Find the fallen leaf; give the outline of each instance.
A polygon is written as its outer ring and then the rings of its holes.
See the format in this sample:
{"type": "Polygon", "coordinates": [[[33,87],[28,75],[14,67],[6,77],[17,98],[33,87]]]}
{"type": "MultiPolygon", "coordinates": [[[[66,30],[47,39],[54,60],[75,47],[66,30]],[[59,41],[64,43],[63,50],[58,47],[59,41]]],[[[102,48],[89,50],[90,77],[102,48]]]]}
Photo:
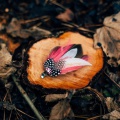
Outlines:
{"type": "Polygon", "coordinates": [[[17,31],[21,29],[21,24],[16,18],[12,18],[11,22],[9,24],[6,29],[7,29],[7,33],[11,33],[15,31],[17,31]]]}
{"type": "Polygon", "coordinates": [[[6,83],[7,78],[14,72],[15,72],[16,69],[13,67],[11,65],[12,61],[11,63],[12,57],[12,56],[8,51],[6,45],[3,43],[1,43],[0,46],[0,78],[4,84],[5,83],[6,83]]]}
{"type": "Polygon", "coordinates": [[[50,94],[46,96],[45,99],[46,102],[51,102],[56,101],[61,99],[65,99],[67,96],[67,94],[50,94]]]}
{"type": "Polygon", "coordinates": [[[115,110],[110,113],[103,116],[103,119],[115,120],[119,120],[120,118],[120,112],[116,110],[115,110]]]}
{"type": "Polygon", "coordinates": [[[4,30],[7,23],[8,17],[9,19],[8,15],[1,14],[0,19],[0,31],[4,30]]]}
{"type": "Polygon", "coordinates": [[[6,101],[6,102],[3,103],[3,107],[9,111],[12,110],[16,109],[15,105],[6,101]]]}
{"type": "Polygon", "coordinates": [[[31,34],[32,37],[36,39],[34,40],[37,40],[44,36],[48,36],[52,34],[49,30],[46,30],[36,26],[34,26],[28,30],[31,34]]]}
{"type": "Polygon", "coordinates": [[[16,37],[27,38],[32,34],[26,29],[22,29],[22,26],[20,21],[19,21],[15,18],[14,17],[6,28],[6,32],[10,34],[12,35],[10,36],[16,37]]]}
{"type": "Polygon", "coordinates": [[[111,72],[109,72],[109,76],[111,81],[119,88],[120,88],[120,77],[119,72],[115,73],[115,74],[111,72]]]}
{"type": "Polygon", "coordinates": [[[6,34],[1,34],[0,37],[1,41],[5,42],[7,46],[8,50],[10,53],[14,53],[15,50],[20,46],[20,42],[13,42],[15,41],[6,34]]]}
{"type": "Polygon", "coordinates": [[[104,20],[104,27],[97,29],[97,30],[94,36],[94,47],[97,48],[102,47],[103,51],[105,52],[106,56],[110,58],[108,62],[111,65],[116,67],[118,63],[119,65],[120,63],[120,11],[118,14],[107,17],[104,20]]]}
{"type": "Polygon", "coordinates": [[[9,89],[9,90],[13,88],[13,83],[11,82],[7,82],[9,83],[5,84],[5,88],[9,89]]]}
{"type": "Polygon", "coordinates": [[[108,97],[107,97],[105,101],[106,104],[109,111],[110,113],[112,110],[116,110],[120,108],[119,107],[117,103],[112,99],[114,98],[108,97]]]}
{"type": "Polygon", "coordinates": [[[62,120],[68,117],[70,118],[74,117],[74,115],[71,109],[69,102],[66,100],[61,100],[63,101],[59,101],[52,109],[52,111],[51,111],[49,120],[62,120]]]}
{"type": "Polygon", "coordinates": [[[31,36],[37,40],[40,39],[41,36],[47,36],[51,34],[51,32],[47,30],[40,28],[36,26],[30,27],[32,28],[24,29],[22,27],[22,22],[17,20],[16,18],[13,18],[9,24],[6,28],[7,33],[14,37],[16,37],[27,38],[31,36]]]}
{"type": "Polygon", "coordinates": [[[97,115],[99,114],[97,113],[104,114],[107,112],[106,105],[104,101],[105,101],[105,99],[102,94],[95,89],[88,87],[85,88],[80,90],[79,90],[74,94],[70,102],[71,108],[73,111],[76,117],[77,116],[86,116],[87,114],[88,119],[90,116],[90,118],[97,115]],[[101,109],[96,109],[96,108],[100,108],[101,109]]]}
{"type": "Polygon", "coordinates": [[[71,21],[73,19],[74,15],[74,14],[70,9],[66,9],[63,13],[60,13],[60,14],[56,16],[56,18],[65,22],[71,21]]]}

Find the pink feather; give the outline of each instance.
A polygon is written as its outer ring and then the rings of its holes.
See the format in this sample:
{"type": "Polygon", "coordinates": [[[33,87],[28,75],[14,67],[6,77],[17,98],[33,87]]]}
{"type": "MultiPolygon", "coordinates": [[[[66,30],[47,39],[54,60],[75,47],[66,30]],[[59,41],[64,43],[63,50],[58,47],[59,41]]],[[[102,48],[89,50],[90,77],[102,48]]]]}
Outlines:
{"type": "Polygon", "coordinates": [[[61,74],[66,74],[66,73],[74,71],[79,69],[83,67],[81,66],[76,66],[72,67],[69,67],[61,70],[61,74]]]}
{"type": "Polygon", "coordinates": [[[60,47],[60,46],[56,48],[53,49],[50,54],[48,58],[53,58],[55,62],[59,61],[62,56],[74,45],[72,44],[64,47],[60,47]]]}
{"type": "Polygon", "coordinates": [[[81,68],[81,67],[86,66],[91,66],[91,64],[87,61],[85,60],[88,60],[88,56],[84,56],[84,57],[81,58],[83,59],[77,58],[68,58],[64,60],[65,62],[65,63],[61,71],[61,74],[64,74],[68,72],[74,71],[81,68]]]}

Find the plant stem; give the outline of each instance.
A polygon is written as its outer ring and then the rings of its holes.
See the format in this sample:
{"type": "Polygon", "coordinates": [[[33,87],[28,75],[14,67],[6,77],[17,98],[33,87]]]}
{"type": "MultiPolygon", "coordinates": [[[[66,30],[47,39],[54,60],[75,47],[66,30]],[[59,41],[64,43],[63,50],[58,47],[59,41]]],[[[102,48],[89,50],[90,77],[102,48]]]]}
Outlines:
{"type": "Polygon", "coordinates": [[[17,79],[13,74],[12,77],[15,84],[24,98],[34,113],[38,119],[39,120],[45,120],[45,119],[39,111],[38,113],[38,111],[32,102],[29,97],[20,84],[17,79]]]}

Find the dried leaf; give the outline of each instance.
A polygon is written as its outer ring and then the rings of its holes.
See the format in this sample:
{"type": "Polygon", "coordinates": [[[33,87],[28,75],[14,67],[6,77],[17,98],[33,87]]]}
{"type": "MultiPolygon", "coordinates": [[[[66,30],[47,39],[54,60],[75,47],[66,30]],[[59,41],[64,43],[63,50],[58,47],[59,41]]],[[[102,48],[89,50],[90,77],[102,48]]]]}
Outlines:
{"type": "Polygon", "coordinates": [[[56,101],[61,99],[65,99],[67,96],[67,94],[50,94],[46,96],[45,99],[46,102],[51,102],[56,101]]]}
{"type": "Polygon", "coordinates": [[[15,18],[12,18],[11,22],[9,24],[6,29],[7,29],[7,33],[11,33],[15,31],[17,31],[21,29],[21,25],[19,21],[15,18]]]}
{"type": "Polygon", "coordinates": [[[0,51],[0,79],[3,80],[4,84],[5,83],[7,78],[14,72],[15,72],[15,68],[11,66],[11,63],[12,57],[10,53],[8,51],[5,44],[3,43],[1,43],[0,46],[1,50],[0,51]]]}
{"type": "Polygon", "coordinates": [[[9,52],[10,50],[10,53],[14,53],[14,52],[16,49],[17,48],[20,46],[20,42],[16,41],[15,41],[6,34],[1,34],[0,37],[1,41],[5,42],[6,44],[7,42],[7,47],[9,52]]]}
{"type": "Polygon", "coordinates": [[[70,118],[74,117],[74,115],[71,109],[69,102],[65,100],[61,100],[63,101],[59,101],[52,109],[52,111],[51,111],[49,120],[62,120],[68,117],[70,118]]]}
{"type": "Polygon", "coordinates": [[[31,36],[37,40],[44,36],[48,36],[52,34],[51,32],[45,29],[40,28],[36,26],[33,26],[33,27],[29,29],[29,31],[31,34],[31,36]]]}
{"type": "Polygon", "coordinates": [[[11,110],[12,110],[16,109],[15,105],[8,102],[4,102],[3,105],[4,108],[10,111],[11,110]]]}
{"type": "Polygon", "coordinates": [[[115,73],[109,72],[109,76],[111,81],[119,88],[120,88],[120,76],[118,72],[114,74],[115,73]]]}
{"type": "Polygon", "coordinates": [[[92,88],[88,87],[85,88],[80,90],[79,90],[74,94],[70,102],[71,108],[73,111],[76,117],[77,116],[84,116],[82,115],[86,116],[87,114],[88,119],[90,116],[90,118],[94,116],[96,116],[99,114],[97,113],[104,114],[107,112],[105,101],[104,103],[105,100],[102,94],[101,94],[96,90],[92,88]],[[101,109],[96,109],[96,108],[100,108],[101,109]]]}
{"type": "Polygon", "coordinates": [[[116,110],[115,110],[110,113],[103,116],[103,119],[116,120],[120,119],[120,112],[116,110]]]}
{"type": "Polygon", "coordinates": [[[27,38],[32,34],[26,29],[22,29],[22,27],[20,21],[19,21],[15,18],[13,18],[8,26],[6,27],[7,33],[11,34],[13,37],[19,37],[23,38],[27,38]]]}
{"type": "Polygon", "coordinates": [[[103,49],[103,50],[107,56],[108,57],[110,57],[110,60],[107,62],[111,65],[115,66],[115,67],[117,66],[116,63],[120,64],[120,11],[118,14],[110,16],[111,17],[106,17],[104,20],[104,27],[97,29],[97,31],[95,35],[94,36],[94,47],[97,48],[102,47],[103,49]]]}
{"type": "Polygon", "coordinates": [[[0,31],[5,29],[5,26],[7,22],[8,17],[4,15],[1,15],[0,18],[0,31]]]}
{"type": "Polygon", "coordinates": [[[7,82],[9,83],[5,84],[5,88],[9,89],[9,90],[13,88],[13,83],[11,82],[7,82]]]}
{"type": "Polygon", "coordinates": [[[8,26],[6,27],[7,33],[11,34],[11,36],[16,37],[27,38],[31,36],[37,40],[42,36],[47,36],[51,34],[51,32],[47,30],[39,28],[40,27],[34,26],[28,29],[23,29],[22,26],[21,21],[19,21],[15,18],[13,18],[8,26]]]}
{"type": "Polygon", "coordinates": [[[73,19],[74,15],[74,14],[70,9],[66,9],[64,13],[60,13],[57,17],[56,15],[56,18],[61,20],[65,22],[71,21],[73,19]]]}
{"type": "Polygon", "coordinates": [[[119,107],[117,103],[112,99],[114,98],[108,97],[107,97],[105,101],[108,109],[110,113],[112,110],[116,110],[120,108],[119,107]]]}

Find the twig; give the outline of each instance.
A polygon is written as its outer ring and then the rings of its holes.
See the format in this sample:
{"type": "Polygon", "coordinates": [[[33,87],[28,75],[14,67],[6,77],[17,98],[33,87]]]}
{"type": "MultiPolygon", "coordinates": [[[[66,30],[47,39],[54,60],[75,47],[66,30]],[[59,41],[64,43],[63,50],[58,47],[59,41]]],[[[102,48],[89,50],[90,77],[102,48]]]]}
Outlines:
{"type": "Polygon", "coordinates": [[[19,118],[22,120],[23,120],[22,115],[20,115],[16,110],[16,112],[18,116],[18,120],[19,120],[19,118]]]}
{"type": "Polygon", "coordinates": [[[27,20],[21,20],[20,23],[23,24],[24,24],[37,21],[40,20],[47,20],[45,19],[49,20],[51,18],[48,16],[41,16],[43,17],[39,17],[27,20]]]}
{"type": "Polygon", "coordinates": [[[12,109],[10,112],[9,119],[10,120],[11,120],[12,113],[12,109]]]}
{"type": "Polygon", "coordinates": [[[111,79],[109,75],[107,75],[104,71],[104,74],[116,85],[120,90],[120,85],[116,83],[113,79],[111,79]]]}
{"type": "Polygon", "coordinates": [[[31,116],[26,113],[25,113],[17,108],[16,109],[16,110],[25,115],[33,119],[35,119],[35,118],[31,116]]]}
{"type": "Polygon", "coordinates": [[[80,27],[77,25],[73,23],[70,24],[66,23],[61,23],[62,25],[72,28],[76,27],[77,29],[83,31],[87,32],[96,33],[94,31],[81,27],[80,27]]]}
{"type": "Polygon", "coordinates": [[[93,120],[104,116],[105,115],[101,115],[97,116],[94,116],[90,118],[86,119],[89,120],[93,120]]]}
{"type": "Polygon", "coordinates": [[[3,120],[5,120],[6,116],[5,118],[5,110],[4,108],[3,120]]]}
{"type": "Polygon", "coordinates": [[[50,0],[51,3],[58,6],[63,9],[66,10],[66,6],[65,8],[62,4],[60,4],[57,2],[50,0]]]}
{"type": "Polygon", "coordinates": [[[27,94],[17,80],[18,79],[14,76],[12,76],[13,80],[20,92],[27,102],[32,110],[35,114],[38,119],[39,120],[45,120],[45,119],[39,111],[38,113],[38,111],[30,99],[27,94]]]}

